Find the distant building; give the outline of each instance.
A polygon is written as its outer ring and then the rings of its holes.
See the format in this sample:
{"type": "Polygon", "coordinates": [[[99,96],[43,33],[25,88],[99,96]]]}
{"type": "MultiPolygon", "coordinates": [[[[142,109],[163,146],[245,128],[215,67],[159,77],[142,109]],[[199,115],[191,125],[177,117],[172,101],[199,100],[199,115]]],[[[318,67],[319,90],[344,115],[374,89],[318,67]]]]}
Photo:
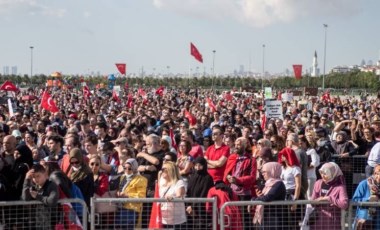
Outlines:
{"type": "Polygon", "coordinates": [[[318,77],[319,75],[319,71],[317,57],[317,52],[315,51],[313,59],[312,67],[311,76],[314,77],[318,77]]]}
{"type": "Polygon", "coordinates": [[[12,66],[11,69],[11,74],[13,75],[17,75],[18,70],[17,66],[12,66]]]}
{"type": "Polygon", "coordinates": [[[9,70],[9,66],[4,66],[3,69],[3,75],[9,75],[10,71],[9,70]]]}
{"type": "Polygon", "coordinates": [[[351,71],[352,69],[350,67],[346,66],[337,66],[333,68],[332,68],[330,72],[331,73],[347,73],[351,71]]]}

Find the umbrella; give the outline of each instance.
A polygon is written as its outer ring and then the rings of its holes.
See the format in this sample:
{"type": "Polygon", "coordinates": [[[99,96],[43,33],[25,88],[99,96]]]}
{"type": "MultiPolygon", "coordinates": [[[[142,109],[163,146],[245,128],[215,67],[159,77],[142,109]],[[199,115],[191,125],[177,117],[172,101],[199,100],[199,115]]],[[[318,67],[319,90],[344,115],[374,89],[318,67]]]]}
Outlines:
{"type": "Polygon", "coordinates": [[[26,101],[30,100],[28,101],[38,99],[36,96],[32,95],[26,95],[22,97],[22,100],[26,101]]]}

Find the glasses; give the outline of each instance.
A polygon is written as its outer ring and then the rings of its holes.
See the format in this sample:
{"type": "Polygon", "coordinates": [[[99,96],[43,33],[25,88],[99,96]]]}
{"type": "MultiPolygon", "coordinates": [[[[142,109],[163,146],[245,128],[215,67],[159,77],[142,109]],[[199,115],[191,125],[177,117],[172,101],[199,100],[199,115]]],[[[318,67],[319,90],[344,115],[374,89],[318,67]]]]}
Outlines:
{"type": "Polygon", "coordinates": [[[81,163],[78,161],[72,161],[74,162],[70,162],[70,164],[75,165],[77,165],[81,163]]]}
{"type": "Polygon", "coordinates": [[[90,166],[99,166],[101,164],[92,162],[91,164],[90,162],[90,166]]]}

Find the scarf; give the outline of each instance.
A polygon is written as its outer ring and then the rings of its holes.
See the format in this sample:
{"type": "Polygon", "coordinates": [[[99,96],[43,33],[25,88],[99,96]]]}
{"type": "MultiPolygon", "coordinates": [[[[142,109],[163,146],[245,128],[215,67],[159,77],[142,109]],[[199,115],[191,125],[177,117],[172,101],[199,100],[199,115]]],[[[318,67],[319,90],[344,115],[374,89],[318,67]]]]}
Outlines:
{"type": "Polygon", "coordinates": [[[83,156],[80,149],[78,148],[73,148],[70,152],[69,157],[70,155],[70,162],[74,157],[78,162],[79,160],[79,167],[74,169],[74,168],[71,164],[71,169],[70,178],[73,183],[75,183],[84,180],[88,175],[92,174],[92,172],[88,165],[83,161],[83,156]]]}
{"type": "MultiPolygon", "coordinates": [[[[262,170],[263,171],[265,171],[268,178],[269,179],[265,182],[265,186],[263,190],[263,195],[264,195],[268,194],[271,189],[277,182],[281,181],[280,176],[281,176],[282,168],[281,164],[280,164],[276,162],[268,162],[263,165],[262,170]]],[[[255,209],[255,215],[254,213],[253,223],[255,224],[259,224],[261,225],[263,217],[264,211],[264,206],[262,205],[257,205],[255,209]]]]}
{"type": "Polygon", "coordinates": [[[187,197],[207,197],[208,190],[215,185],[214,184],[212,177],[208,174],[207,169],[207,161],[202,157],[197,157],[194,162],[194,166],[196,164],[201,164],[204,168],[200,170],[196,170],[194,174],[190,176],[188,183],[187,197]]]}

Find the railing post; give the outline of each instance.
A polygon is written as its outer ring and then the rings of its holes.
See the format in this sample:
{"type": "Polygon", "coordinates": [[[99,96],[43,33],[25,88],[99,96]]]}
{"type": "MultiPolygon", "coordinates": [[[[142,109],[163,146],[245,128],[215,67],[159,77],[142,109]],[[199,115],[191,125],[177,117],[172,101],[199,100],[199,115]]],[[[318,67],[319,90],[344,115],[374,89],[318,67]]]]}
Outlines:
{"type": "Polygon", "coordinates": [[[213,199],[212,219],[213,225],[212,229],[215,230],[217,230],[217,223],[218,225],[217,220],[218,222],[217,218],[218,214],[217,209],[217,201],[215,197],[213,199]]]}
{"type": "Polygon", "coordinates": [[[90,214],[90,229],[93,230],[95,229],[95,206],[96,198],[92,197],[90,203],[91,201],[90,214]]]}
{"type": "Polygon", "coordinates": [[[350,201],[349,203],[348,214],[348,221],[347,219],[348,225],[348,230],[351,230],[352,228],[352,219],[353,205],[350,201]]]}

